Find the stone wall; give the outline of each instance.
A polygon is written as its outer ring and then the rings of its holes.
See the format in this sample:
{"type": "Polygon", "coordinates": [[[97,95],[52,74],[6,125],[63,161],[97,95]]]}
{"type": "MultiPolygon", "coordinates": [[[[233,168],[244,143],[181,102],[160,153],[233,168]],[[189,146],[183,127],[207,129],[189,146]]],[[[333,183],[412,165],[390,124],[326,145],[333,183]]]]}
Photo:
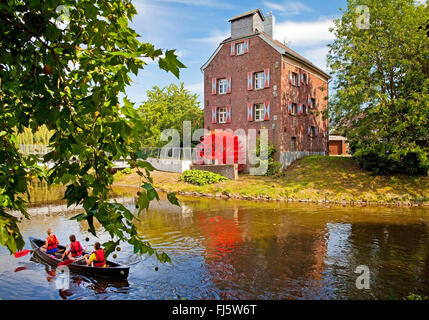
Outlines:
{"type": "Polygon", "coordinates": [[[283,164],[282,169],[286,169],[289,166],[295,161],[299,159],[303,158],[307,156],[311,156],[322,155],[322,156],[326,155],[325,152],[317,152],[299,151],[293,152],[288,151],[284,152],[280,152],[280,162],[283,164]]]}
{"type": "Polygon", "coordinates": [[[189,169],[191,165],[192,161],[182,160],[160,159],[152,158],[148,158],[147,161],[153,165],[156,169],[161,171],[172,172],[181,173],[189,169]]]}
{"type": "Polygon", "coordinates": [[[232,180],[234,180],[238,178],[238,165],[236,164],[214,165],[205,165],[191,164],[191,169],[201,170],[206,171],[208,171],[219,174],[232,180]]]}

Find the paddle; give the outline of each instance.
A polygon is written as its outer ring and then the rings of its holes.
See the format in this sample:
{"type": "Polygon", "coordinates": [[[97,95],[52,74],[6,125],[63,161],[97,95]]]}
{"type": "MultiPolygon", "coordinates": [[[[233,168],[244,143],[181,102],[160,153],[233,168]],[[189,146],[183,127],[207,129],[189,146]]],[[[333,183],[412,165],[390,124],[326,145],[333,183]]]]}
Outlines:
{"type": "Polygon", "coordinates": [[[15,252],[15,255],[14,253],[15,258],[19,258],[24,256],[31,252],[32,252],[36,249],[31,249],[33,250],[24,250],[15,252]]]}
{"type": "MultiPolygon", "coordinates": [[[[19,258],[24,256],[38,249],[33,249],[29,250],[25,249],[25,250],[15,252],[14,256],[16,257],[14,258],[19,258]]],[[[59,249],[58,252],[62,252],[65,250],[63,249],[59,249]]]]}
{"type": "Polygon", "coordinates": [[[83,257],[79,258],[75,260],[73,259],[69,259],[59,263],[58,266],[58,267],[63,266],[68,266],[73,263],[76,262],[83,260],[86,257],[83,257]]]}

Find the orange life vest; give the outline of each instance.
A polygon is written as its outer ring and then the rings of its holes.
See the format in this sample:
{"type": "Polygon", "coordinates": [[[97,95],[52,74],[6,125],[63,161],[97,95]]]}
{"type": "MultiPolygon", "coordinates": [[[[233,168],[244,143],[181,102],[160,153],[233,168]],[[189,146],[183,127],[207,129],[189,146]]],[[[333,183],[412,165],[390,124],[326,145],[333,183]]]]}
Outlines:
{"type": "Polygon", "coordinates": [[[83,251],[82,247],[79,241],[76,241],[70,244],[70,251],[72,255],[72,257],[77,257],[82,255],[83,251]]]}
{"type": "Polygon", "coordinates": [[[104,251],[103,249],[99,249],[99,250],[92,252],[95,254],[96,258],[93,262],[93,266],[96,267],[104,267],[106,263],[105,264],[104,251]]]}
{"type": "Polygon", "coordinates": [[[52,239],[48,236],[46,239],[48,244],[47,248],[47,252],[53,252],[57,250],[58,246],[58,240],[56,236],[54,234],[52,239]]]}

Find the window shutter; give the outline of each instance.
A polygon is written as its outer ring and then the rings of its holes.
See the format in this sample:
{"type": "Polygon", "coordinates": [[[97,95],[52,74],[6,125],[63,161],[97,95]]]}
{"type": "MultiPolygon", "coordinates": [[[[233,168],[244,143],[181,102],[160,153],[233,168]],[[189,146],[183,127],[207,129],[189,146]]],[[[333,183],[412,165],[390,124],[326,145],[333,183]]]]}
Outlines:
{"type": "Polygon", "coordinates": [[[232,42],[231,45],[230,55],[233,56],[235,55],[235,42],[232,42]]]}
{"type": "Polygon", "coordinates": [[[308,97],[307,103],[310,107],[311,105],[311,97],[309,94],[308,97]]]}
{"type": "Polygon", "coordinates": [[[293,72],[289,71],[289,83],[292,84],[292,73],[293,72]]]}
{"type": "Polygon", "coordinates": [[[297,84],[298,88],[301,84],[301,73],[299,72],[298,71],[297,78],[298,76],[297,82],[298,82],[297,84]]]}
{"type": "Polygon", "coordinates": [[[305,108],[305,113],[308,114],[308,105],[306,105],[305,108]]]}
{"type": "Polygon", "coordinates": [[[292,114],[292,104],[291,100],[289,100],[288,105],[288,114],[292,114]]]}
{"type": "Polygon", "coordinates": [[[298,114],[301,115],[302,113],[303,108],[302,104],[299,104],[298,107],[298,114]]]}
{"type": "Polygon", "coordinates": [[[318,129],[316,126],[314,132],[315,130],[315,135],[317,138],[318,134],[318,129]]]}
{"type": "Polygon", "coordinates": [[[264,84],[264,88],[269,88],[270,86],[270,69],[265,69],[264,72],[265,83],[264,84]]]}
{"type": "Polygon", "coordinates": [[[264,120],[270,120],[270,103],[269,101],[265,101],[264,106],[264,120]]]}
{"type": "Polygon", "coordinates": [[[231,76],[228,76],[227,79],[227,93],[231,93],[231,76]]]}
{"type": "Polygon", "coordinates": [[[244,53],[248,53],[249,51],[249,39],[246,39],[244,42],[244,53]]]}
{"type": "Polygon", "coordinates": [[[216,107],[212,107],[212,123],[216,123],[216,113],[217,109],[216,107]]]}
{"type": "Polygon", "coordinates": [[[311,136],[311,126],[308,126],[308,136],[311,136]]]}
{"type": "Polygon", "coordinates": [[[231,106],[227,105],[229,106],[226,106],[226,123],[230,123],[231,121],[231,106]]]}
{"type": "Polygon", "coordinates": [[[216,78],[212,78],[212,95],[216,95],[216,87],[217,83],[216,78]]]}
{"type": "Polygon", "coordinates": [[[318,104],[319,106],[318,101],[316,98],[315,103],[315,107],[318,108],[318,104]]]}
{"type": "Polygon", "coordinates": [[[248,103],[247,109],[247,113],[248,121],[253,121],[253,108],[252,103],[248,103]]]}
{"type": "Polygon", "coordinates": [[[252,72],[248,72],[247,80],[248,84],[248,88],[249,92],[251,90],[253,90],[253,74],[252,72]]]}
{"type": "Polygon", "coordinates": [[[306,84],[307,86],[309,83],[309,78],[308,80],[309,76],[306,72],[306,78],[305,76],[306,84]]]}

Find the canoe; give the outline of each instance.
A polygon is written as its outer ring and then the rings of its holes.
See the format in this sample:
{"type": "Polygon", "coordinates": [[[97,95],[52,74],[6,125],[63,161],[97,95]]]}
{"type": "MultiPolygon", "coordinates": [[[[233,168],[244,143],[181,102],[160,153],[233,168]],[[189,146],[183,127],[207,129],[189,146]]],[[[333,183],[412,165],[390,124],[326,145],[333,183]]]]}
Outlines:
{"type": "MultiPolygon", "coordinates": [[[[121,265],[111,261],[107,260],[106,262],[108,266],[103,268],[99,267],[86,266],[85,260],[80,260],[68,265],[69,270],[72,272],[98,277],[108,278],[123,279],[127,279],[129,272],[129,267],[121,265]]],[[[29,239],[32,247],[34,250],[33,254],[41,261],[50,265],[56,268],[60,262],[62,262],[61,258],[63,251],[60,253],[56,253],[56,255],[48,254],[44,252],[40,249],[45,243],[46,241],[30,237],[29,239]]],[[[64,246],[58,245],[59,250],[65,250],[64,246]]],[[[87,251],[82,254],[89,254],[87,251]]]]}

